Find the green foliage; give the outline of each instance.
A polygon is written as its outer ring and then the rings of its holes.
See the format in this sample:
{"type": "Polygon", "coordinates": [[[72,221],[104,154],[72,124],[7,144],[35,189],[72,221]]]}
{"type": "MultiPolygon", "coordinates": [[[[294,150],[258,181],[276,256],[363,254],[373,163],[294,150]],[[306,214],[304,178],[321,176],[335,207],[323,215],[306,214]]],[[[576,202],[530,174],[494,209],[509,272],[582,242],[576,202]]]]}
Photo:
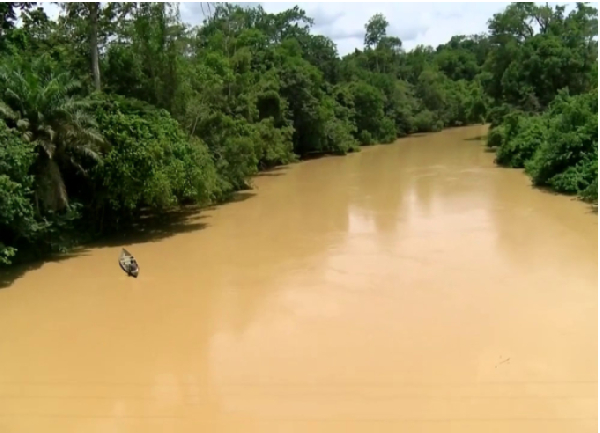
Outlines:
{"type": "Polygon", "coordinates": [[[464,36],[453,36],[448,43],[437,47],[436,63],[438,67],[446,76],[455,81],[462,80],[473,81],[478,73],[480,72],[480,68],[486,56],[488,47],[485,44],[481,49],[477,50],[479,44],[477,38],[468,38],[464,36]]]}
{"type": "Polygon", "coordinates": [[[490,148],[496,148],[500,146],[505,142],[506,138],[506,133],[504,125],[499,125],[489,129],[487,140],[487,146],[490,148]]]}
{"type": "Polygon", "coordinates": [[[595,182],[597,186],[598,136],[598,94],[595,90],[588,94],[570,97],[565,95],[560,95],[551,106],[549,110],[545,115],[548,119],[547,138],[540,145],[531,159],[526,164],[526,170],[536,185],[549,186],[560,192],[569,193],[580,193],[589,198],[595,182]]]}
{"type": "Polygon", "coordinates": [[[79,84],[66,73],[53,74],[53,63],[46,54],[32,60],[15,57],[8,63],[0,67],[0,80],[5,84],[0,90],[0,117],[4,118],[10,127],[22,133],[22,139],[35,145],[37,156],[34,169],[36,193],[45,208],[53,211],[66,209],[68,203],[67,188],[63,180],[65,168],[75,170],[82,174],[86,172],[85,167],[99,160],[99,152],[104,142],[102,135],[97,131],[95,121],[89,114],[90,101],[77,95],[79,84]]]}
{"type": "Polygon", "coordinates": [[[223,3],[209,6],[204,24],[193,28],[181,22],[177,3],[60,3],[61,15],[54,21],[32,3],[0,4],[0,248],[0,264],[25,257],[26,250],[44,252],[62,250],[79,240],[126,228],[138,220],[142,208],[158,212],[183,204],[205,205],[227,199],[236,190],[250,188],[250,178],[260,170],[293,161],[313,153],[344,154],[375,143],[388,143],[415,132],[429,132],[472,123],[491,122],[488,145],[497,148],[497,163],[513,167],[524,167],[536,183],[592,200],[597,197],[597,99],[591,95],[597,86],[597,10],[580,3],[568,14],[563,6],[550,7],[526,3],[512,4],[488,22],[488,35],[455,36],[436,48],[420,45],[407,52],[399,38],[389,34],[389,21],[379,13],[365,23],[364,48],[340,58],[333,40],[310,32],[314,21],[298,6],[276,14],[268,13],[262,8],[223,3]]]}
{"type": "Polygon", "coordinates": [[[498,164],[515,168],[524,168],[526,162],[530,160],[541,145],[546,142],[548,129],[547,120],[545,116],[527,116],[515,114],[505,119],[504,130],[505,133],[504,140],[497,149],[496,160],[498,164]]]}
{"type": "Polygon", "coordinates": [[[580,2],[568,15],[564,6],[538,6],[532,3],[514,3],[501,13],[495,15],[489,23],[491,47],[481,75],[481,80],[493,104],[487,118],[492,124],[487,145],[497,148],[497,163],[511,167],[524,167],[535,185],[551,188],[562,193],[577,194],[586,200],[597,201],[598,165],[597,123],[598,117],[597,94],[597,9],[580,2]]]}
{"type": "Polygon", "coordinates": [[[549,187],[557,191],[570,194],[578,194],[587,200],[597,200],[597,185],[598,145],[597,126],[598,100],[595,88],[591,93],[575,96],[569,96],[565,93],[560,94],[543,114],[533,116],[520,112],[514,112],[504,116],[503,124],[491,130],[488,139],[488,145],[497,146],[497,162],[503,166],[526,168],[526,172],[531,176],[534,184],[549,187]]]}
{"type": "Polygon", "coordinates": [[[96,166],[92,172],[92,182],[91,189],[95,191],[93,202],[94,213],[105,218],[116,215],[126,218],[142,207],[163,209],[180,203],[210,203],[218,192],[217,187],[217,178],[212,159],[205,144],[196,139],[190,139],[179,127],[176,121],[166,112],[140,102],[120,97],[101,97],[96,112],[98,124],[106,139],[111,145],[109,152],[104,156],[102,164],[96,166]]]}
{"type": "Polygon", "coordinates": [[[433,112],[425,109],[421,111],[415,116],[414,121],[414,127],[417,132],[432,132],[441,130],[442,126],[441,121],[438,120],[433,112]]]}
{"type": "Polygon", "coordinates": [[[397,135],[396,126],[393,120],[388,117],[384,117],[381,122],[379,128],[379,139],[381,143],[391,143],[396,139],[397,135]]]}
{"type": "Polygon", "coordinates": [[[0,263],[8,264],[17,251],[16,247],[20,239],[23,241],[34,240],[39,227],[32,199],[34,178],[28,173],[35,159],[34,146],[21,140],[18,133],[9,130],[4,122],[0,119],[0,263]]]}
{"type": "Polygon", "coordinates": [[[293,132],[293,128],[289,126],[280,128],[276,128],[274,119],[271,117],[262,120],[255,125],[257,135],[256,139],[259,167],[264,169],[279,165],[287,164],[296,160],[293,150],[293,144],[292,140],[293,132]]]}
{"type": "Polygon", "coordinates": [[[391,119],[395,126],[396,137],[403,137],[414,132],[414,117],[419,109],[419,102],[415,97],[413,87],[407,82],[403,80],[391,80],[391,88],[386,86],[386,102],[384,110],[387,117],[391,119]]]}
{"type": "Polygon", "coordinates": [[[358,135],[359,135],[359,141],[361,145],[366,146],[373,144],[373,140],[372,136],[370,132],[366,130],[362,130],[358,135]]]}
{"type": "Polygon", "coordinates": [[[364,46],[377,46],[380,42],[386,35],[386,30],[389,24],[385,18],[382,14],[377,14],[370,18],[368,22],[365,26],[366,33],[364,39],[364,46]]]}
{"type": "Polygon", "coordinates": [[[499,104],[508,103],[526,111],[541,111],[550,104],[560,89],[569,88],[571,94],[580,94],[597,85],[597,75],[589,74],[597,65],[598,44],[593,36],[597,36],[597,10],[583,3],[578,3],[575,9],[566,15],[564,6],[538,6],[532,3],[513,3],[503,12],[494,16],[489,22],[491,49],[484,66],[486,87],[488,92],[499,104]],[[537,30],[533,23],[538,23],[537,30]]]}
{"type": "Polygon", "coordinates": [[[299,48],[294,41],[286,40],[280,49],[276,50],[276,55],[280,60],[280,68],[278,72],[281,95],[287,100],[290,114],[289,119],[294,127],[294,151],[299,154],[318,153],[346,153],[355,145],[351,133],[353,128],[349,123],[347,115],[334,98],[326,93],[323,88],[325,84],[321,71],[307,61],[295,54],[299,48]]]}
{"type": "Polygon", "coordinates": [[[350,84],[350,92],[353,98],[355,110],[355,121],[358,134],[362,134],[363,130],[367,132],[376,139],[382,137],[381,124],[384,117],[384,107],[385,97],[381,91],[367,83],[363,81],[357,81],[350,84]]]}

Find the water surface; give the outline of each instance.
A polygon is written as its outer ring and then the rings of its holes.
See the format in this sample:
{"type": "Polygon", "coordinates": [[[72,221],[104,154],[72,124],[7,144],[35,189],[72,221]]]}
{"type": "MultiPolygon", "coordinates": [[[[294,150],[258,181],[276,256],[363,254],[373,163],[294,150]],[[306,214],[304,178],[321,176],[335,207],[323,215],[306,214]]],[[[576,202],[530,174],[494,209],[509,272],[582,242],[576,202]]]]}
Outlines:
{"type": "Polygon", "coordinates": [[[584,204],[534,189],[522,171],[496,168],[478,137],[485,134],[485,127],[469,127],[401,140],[397,144],[364,149],[360,154],[308,161],[257,176],[255,191],[241,196],[243,200],[190,216],[185,221],[127,243],[86,250],[72,258],[46,264],[27,273],[0,292],[0,432],[262,432],[597,432],[597,215],[584,204]],[[127,278],[116,262],[122,246],[133,252],[141,266],[140,279],[127,278]]]}

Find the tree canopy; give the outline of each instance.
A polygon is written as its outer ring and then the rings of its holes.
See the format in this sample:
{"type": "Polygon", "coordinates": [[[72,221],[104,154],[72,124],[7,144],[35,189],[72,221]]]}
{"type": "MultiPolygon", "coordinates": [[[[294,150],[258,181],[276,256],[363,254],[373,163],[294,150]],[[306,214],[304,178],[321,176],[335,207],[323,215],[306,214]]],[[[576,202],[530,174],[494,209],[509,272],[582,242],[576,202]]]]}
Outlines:
{"type": "Polygon", "coordinates": [[[262,8],[223,3],[202,4],[207,16],[202,25],[193,27],[181,21],[177,3],[60,3],[61,13],[54,21],[35,3],[1,3],[0,9],[0,102],[0,263],[29,258],[27,252],[45,253],[65,248],[73,242],[127,229],[145,209],[157,213],[181,204],[207,204],[227,200],[235,190],[250,188],[249,178],[260,170],[287,163],[313,153],[345,154],[374,143],[389,143],[408,134],[489,121],[492,125],[489,145],[498,147],[498,163],[526,168],[535,183],[593,198],[597,183],[597,137],[592,136],[594,109],[597,123],[597,79],[597,9],[581,2],[568,14],[565,8],[515,2],[489,20],[487,35],[458,35],[438,47],[419,46],[407,51],[399,38],[391,34],[388,18],[378,13],[365,22],[364,47],[340,58],[333,40],[310,32],[314,21],[297,5],[281,13],[268,13],[262,8]]]}

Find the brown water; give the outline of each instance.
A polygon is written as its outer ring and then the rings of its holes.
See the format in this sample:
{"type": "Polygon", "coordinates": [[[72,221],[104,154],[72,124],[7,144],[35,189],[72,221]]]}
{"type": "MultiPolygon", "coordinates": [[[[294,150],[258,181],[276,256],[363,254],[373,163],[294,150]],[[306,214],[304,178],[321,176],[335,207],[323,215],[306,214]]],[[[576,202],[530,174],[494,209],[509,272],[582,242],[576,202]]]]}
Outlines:
{"type": "Polygon", "coordinates": [[[256,178],[257,189],[244,200],[204,212],[136,243],[91,249],[78,256],[31,271],[0,292],[0,432],[262,432],[597,432],[597,217],[585,204],[533,189],[522,172],[493,167],[493,158],[475,138],[485,133],[484,127],[471,127],[402,140],[395,145],[365,149],[361,154],[308,161],[256,178]],[[141,266],[140,279],[127,278],[116,263],[121,246],[135,254],[141,266]]]}

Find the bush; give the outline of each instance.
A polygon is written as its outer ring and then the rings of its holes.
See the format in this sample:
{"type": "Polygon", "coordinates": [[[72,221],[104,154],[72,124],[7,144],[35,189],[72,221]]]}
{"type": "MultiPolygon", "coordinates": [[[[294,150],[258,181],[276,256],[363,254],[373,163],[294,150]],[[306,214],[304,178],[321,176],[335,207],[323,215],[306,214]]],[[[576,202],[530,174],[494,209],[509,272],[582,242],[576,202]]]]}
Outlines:
{"type": "Polygon", "coordinates": [[[139,102],[122,97],[100,99],[96,115],[100,129],[111,146],[102,163],[92,170],[92,188],[96,193],[91,208],[93,215],[112,216],[115,221],[129,217],[142,207],[163,208],[183,203],[209,203],[219,193],[214,165],[206,145],[197,139],[189,139],[167,112],[139,102]]]}
{"type": "Polygon", "coordinates": [[[442,126],[439,121],[436,117],[434,113],[428,110],[424,109],[415,116],[413,121],[415,128],[417,132],[432,132],[441,130],[442,126]]]}
{"type": "Polygon", "coordinates": [[[356,150],[358,146],[356,139],[352,135],[349,128],[346,123],[339,119],[333,117],[324,125],[327,147],[324,151],[334,154],[345,154],[356,150]]]}
{"type": "Polygon", "coordinates": [[[382,131],[382,122],[385,118],[384,109],[385,96],[380,90],[363,81],[358,81],[352,83],[349,87],[354,101],[357,138],[364,145],[372,143],[374,138],[379,139],[390,131],[382,131]],[[369,136],[369,140],[365,139],[369,136]]]}
{"type": "Polygon", "coordinates": [[[513,111],[512,107],[507,104],[501,104],[503,105],[493,107],[488,111],[487,116],[487,120],[490,124],[490,128],[493,129],[498,126],[502,124],[504,120],[504,116],[505,116],[513,111]]]}
{"type": "Polygon", "coordinates": [[[293,127],[274,128],[274,118],[267,118],[256,124],[254,126],[258,143],[256,147],[259,163],[259,167],[263,169],[278,165],[290,163],[295,160],[295,156],[293,152],[293,127]]]}
{"type": "MultiPolygon", "coordinates": [[[[205,142],[213,158],[218,180],[216,191],[216,199],[221,200],[225,199],[236,190],[249,188],[247,182],[249,177],[257,173],[260,159],[265,157],[270,150],[274,159],[269,162],[273,163],[278,159],[276,155],[281,155],[280,141],[270,143],[271,148],[267,150],[268,136],[268,123],[263,124],[263,130],[258,132],[255,126],[240,118],[234,118],[220,112],[212,112],[201,120],[198,124],[194,134],[205,142]],[[261,133],[266,141],[261,141],[261,133]]],[[[272,136],[276,141],[282,137],[272,136]]]]}
{"type": "Polygon", "coordinates": [[[73,219],[76,215],[76,205],[68,207],[65,212],[58,214],[47,212],[43,212],[37,204],[34,189],[34,162],[36,158],[35,145],[21,140],[20,135],[7,128],[5,122],[0,119],[0,264],[7,264],[24,259],[26,253],[36,256],[49,252],[63,250],[66,246],[73,219]]]}
{"type": "Polygon", "coordinates": [[[526,165],[526,170],[536,185],[549,186],[560,192],[584,194],[589,198],[594,188],[593,183],[597,183],[598,121],[598,94],[594,92],[588,94],[570,97],[565,95],[559,95],[551,105],[548,114],[548,127],[547,138],[538,148],[533,157],[526,165]]]}
{"type": "Polygon", "coordinates": [[[321,134],[324,138],[320,150],[322,152],[336,154],[345,154],[354,150],[358,147],[357,142],[352,133],[355,129],[350,120],[351,113],[331,96],[325,96],[319,111],[319,116],[322,120],[322,130],[321,134]]]}
{"type": "Polygon", "coordinates": [[[503,125],[500,125],[493,128],[490,127],[488,134],[487,141],[487,146],[491,148],[502,146],[505,140],[506,133],[503,125]]]}
{"type": "Polygon", "coordinates": [[[396,126],[393,120],[387,117],[384,117],[381,122],[380,131],[379,142],[384,143],[392,143],[397,137],[396,126]]]}
{"type": "Polygon", "coordinates": [[[39,228],[36,220],[32,189],[34,178],[28,173],[35,159],[34,146],[23,142],[17,134],[8,129],[4,121],[0,120],[0,264],[10,264],[18,249],[18,244],[34,240],[39,228]]]}
{"type": "Polygon", "coordinates": [[[488,136],[488,146],[497,147],[497,162],[503,166],[526,168],[526,173],[530,175],[535,185],[549,187],[559,192],[570,194],[577,194],[588,200],[597,200],[598,164],[598,138],[597,134],[598,120],[598,97],[596,91],[585,95],[569,96],[565,93],[559,94],[548,110],[541,115],[532,116],[516,111],[503,116],[502,124],[492,129],[488,136]]]}
{"type": "Polygon", "coordinates": [[[365,130],[364,130],[359,133],[359,141],[361,145],[366,146],[373,144],[373,140],[370,132],[365,130]]]}
{"type": "Polygon", "coordinates": [[[517,119],[517,125],[509,130],[509,136],[497,147],[496,162],[501,165],[516,168],[524,168],[527,161],[531,159],[538,148],[545,142],[547,133],[547,120],[545,116],[536,116],[532,117],[522,116],[517,119]]]}

